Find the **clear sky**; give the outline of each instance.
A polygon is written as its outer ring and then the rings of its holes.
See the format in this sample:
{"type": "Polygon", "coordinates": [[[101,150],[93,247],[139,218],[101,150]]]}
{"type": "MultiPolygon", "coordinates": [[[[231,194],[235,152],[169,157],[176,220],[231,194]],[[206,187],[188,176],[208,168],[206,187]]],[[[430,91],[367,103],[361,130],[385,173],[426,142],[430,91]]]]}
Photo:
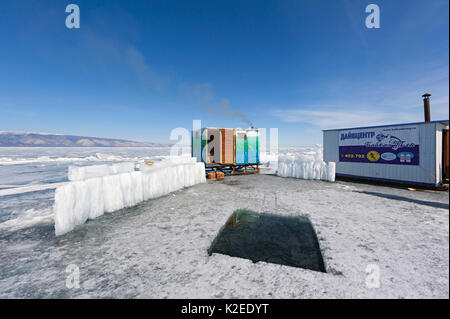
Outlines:
{"type": "Polygon", "coordinates": [[[322,142],[321,129],[423,121],[422,93],[431,92],[432,120],[448,119],[449,87],[449,0],[373,0],[249,1],[243,0],[209,1],[117,1],[77,0],[63,1],[1,0],[0,5],[0,131],[31,131],[131,139],[141,141],[168,142],[171,130],[176,127],[192,128],[192,119],[201,119],[204,125],[219,127],[248,127],[240,118],[246,116],[256,127],[279,128],[279,145],[310,145],[322,142]],[[70,2],[79,5],[81,13],[81,29],[67,29],[65,8],[70,2]],[[374,3],[380,7],[380,29],[369,29],[365,27],[366,5],[374,3]]]}

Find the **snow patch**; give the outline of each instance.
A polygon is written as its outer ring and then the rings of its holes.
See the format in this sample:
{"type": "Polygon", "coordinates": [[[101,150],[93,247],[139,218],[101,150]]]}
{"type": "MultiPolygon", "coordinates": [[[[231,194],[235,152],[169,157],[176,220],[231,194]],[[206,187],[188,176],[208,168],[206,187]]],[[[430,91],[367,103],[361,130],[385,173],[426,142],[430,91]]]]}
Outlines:
{"type": "Polygon", "coordinates": [[[16,218],[8,220],[0,224],[0,231],[14,231],[23,229],[28,227],[35,226],[39,224],[43,224],[51,222],[53,218],[53,213],[50,207],[43,209],[34,209],[34,208],[26,210],[24,213],[16,218]]]}

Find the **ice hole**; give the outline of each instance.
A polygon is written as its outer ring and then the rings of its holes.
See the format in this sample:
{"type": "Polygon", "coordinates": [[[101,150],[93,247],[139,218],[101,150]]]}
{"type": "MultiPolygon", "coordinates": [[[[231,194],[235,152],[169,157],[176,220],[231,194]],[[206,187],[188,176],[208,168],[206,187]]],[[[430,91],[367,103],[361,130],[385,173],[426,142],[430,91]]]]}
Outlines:
{"type": "Polygon", "coordinates": [[[245,210],[238,210],[233,213],[217,236],[208,250],[209,255],[216,253],[237,257],[245,258],[255,262],[262,261],[271,263],[303,268],[322,272],[326,272],[318,240],[314,229],[309,219],[301,216],[297,217],[288,217],[269,214],[262,214],[245,210]]]}

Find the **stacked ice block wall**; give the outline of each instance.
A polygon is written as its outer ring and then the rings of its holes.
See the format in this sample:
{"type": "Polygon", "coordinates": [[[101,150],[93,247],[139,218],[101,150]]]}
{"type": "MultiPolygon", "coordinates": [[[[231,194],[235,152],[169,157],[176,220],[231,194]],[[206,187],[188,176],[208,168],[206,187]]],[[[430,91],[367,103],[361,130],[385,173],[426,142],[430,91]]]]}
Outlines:
{"type": "Polygon", "coordinates": [[[205,182],[205,170],[204,163],[197,163],[195,158],[187,157],[177,157],[156,162],[152,165],[129,163],[123,163],[111,165],[100,165],[80,167],[73,166],[69,167],[68,176],[70,182],[57,188],[55,192],[54,214],[55,222],[55,232],[57,236],[69,232],[89,219],[93,219],[106,213],[133,206],[142,201],[159,197],[182,188],[205,182]]]}
{"type": "Polygon", "coordinates": [[[321,146],[316,148],[295,155],[285,156],[280,156],[278,160],[278,166],[277,175],[283,177],[292,177],[301,179],[324,180],[334,182],[335,178],[336,164],[332,162],[327,163],[323,161],[323,154],[321,146]]]}

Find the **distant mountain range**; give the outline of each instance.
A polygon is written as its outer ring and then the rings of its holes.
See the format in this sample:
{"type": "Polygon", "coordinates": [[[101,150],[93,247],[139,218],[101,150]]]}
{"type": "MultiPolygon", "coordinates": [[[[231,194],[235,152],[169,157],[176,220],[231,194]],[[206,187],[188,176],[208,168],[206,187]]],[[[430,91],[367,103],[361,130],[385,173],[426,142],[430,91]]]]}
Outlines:
{"type": "Polygon", "coordinates": [[[167,144],[140,142],[119,139],[103,138],[54,134],[18,132],[0,132],[0,147],[39,147],[116,147],[159,147],[170,146],[167,144]]]}

